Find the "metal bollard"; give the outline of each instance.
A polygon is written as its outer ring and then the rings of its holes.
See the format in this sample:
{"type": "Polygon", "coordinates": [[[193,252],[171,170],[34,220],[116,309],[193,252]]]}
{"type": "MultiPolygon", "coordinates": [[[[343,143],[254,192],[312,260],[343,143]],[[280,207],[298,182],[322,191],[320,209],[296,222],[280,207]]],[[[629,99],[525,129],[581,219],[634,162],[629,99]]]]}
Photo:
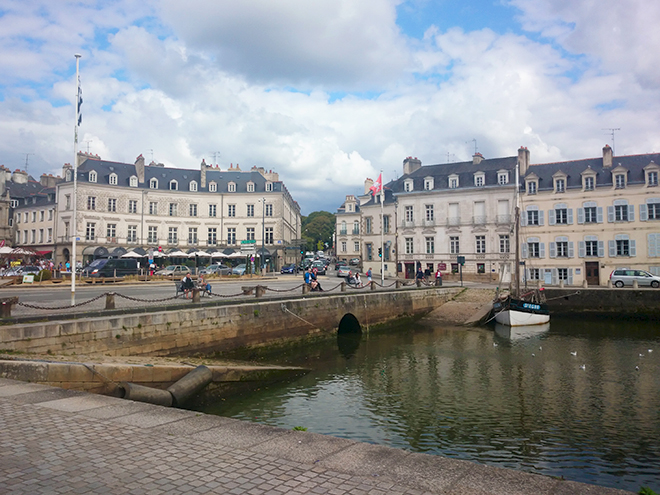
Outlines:
{"type": "Polygon", "coordinates": [[[107,310],[111,310],[116,308],[115,305],[115,294],[113,293],[108,293],[107,295],[106,293],[106,298],[105,309],[107,310]]]}

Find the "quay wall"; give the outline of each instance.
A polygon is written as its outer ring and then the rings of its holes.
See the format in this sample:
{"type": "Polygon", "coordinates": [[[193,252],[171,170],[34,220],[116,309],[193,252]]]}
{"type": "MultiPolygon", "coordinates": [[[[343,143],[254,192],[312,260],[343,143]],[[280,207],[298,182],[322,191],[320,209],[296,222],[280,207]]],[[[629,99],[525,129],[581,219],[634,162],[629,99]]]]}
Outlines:
{"type": "Polygon", "coordinates": [[[621,316],[660,319],[660,289],[646,288],[639,289],[597,288],[584,288],[568,287],[563,289],[557,288],[544,288],[551,314],[562,315],[574,314],[593,315],[617,315],[621,316]]]}
{"type": "Polygon", "coordinates": [[[336,331],[342,318],[350,312],[363,327],[407,316],[420,316],[440,306],[458,292],[461,288],[412,288],[393,291],[365,291],[348,295],[316,295],[292,299],[262,299],[240,304],[224,304],[216,302],[190,304],[189,306],[135,313],[123,311],[99,317],[78,315],[71,319],[0,326],[0,349],[27,353],[84,354],[100,353],[113,356],[159,356],[214,352],[270,345],[282,341],[336,331]]]}

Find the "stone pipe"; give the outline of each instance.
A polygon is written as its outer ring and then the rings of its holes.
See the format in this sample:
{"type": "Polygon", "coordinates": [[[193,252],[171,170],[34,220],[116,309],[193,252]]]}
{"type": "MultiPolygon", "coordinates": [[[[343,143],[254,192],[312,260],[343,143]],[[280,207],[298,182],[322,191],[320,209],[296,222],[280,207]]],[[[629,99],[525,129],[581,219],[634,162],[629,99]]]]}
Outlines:
{"type": "Polygon", "coordinates": [[[192,371],[187,374],[171,386],[166,389],[172,395],[173,401],[173,405],[177,406],[183,403],[189,398],[207,386],[213,380],[213,373],[209,368],[203,365],[200,365],[192,371]]]}
{"type": "Polygon", "coordinates": [[[173,403],[173,398],[171,393],[167,390],[158,389],[126,382],[121,382],[120,389],[124,391],[120,398],[136,401],[171,407],[173,403]]]}

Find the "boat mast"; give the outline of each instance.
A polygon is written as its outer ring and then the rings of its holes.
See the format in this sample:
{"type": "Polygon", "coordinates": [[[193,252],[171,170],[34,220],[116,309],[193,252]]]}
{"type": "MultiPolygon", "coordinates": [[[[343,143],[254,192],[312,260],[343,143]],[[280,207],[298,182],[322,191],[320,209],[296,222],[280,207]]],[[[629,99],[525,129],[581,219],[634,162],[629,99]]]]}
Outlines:
{"type": "Polygon", "coordinates": [[[520,258],[520,252],[519,254],[520,246],[519,238],[520,216],[519,184],[519,162],[517,160],[515,172],[515,203],[514,226],[515,250],[515,257],[513,274],[515,282],[514,284],[515,290],[514,296],[519,298],[520,290],[520,278],[519,274],[520,258]]]}

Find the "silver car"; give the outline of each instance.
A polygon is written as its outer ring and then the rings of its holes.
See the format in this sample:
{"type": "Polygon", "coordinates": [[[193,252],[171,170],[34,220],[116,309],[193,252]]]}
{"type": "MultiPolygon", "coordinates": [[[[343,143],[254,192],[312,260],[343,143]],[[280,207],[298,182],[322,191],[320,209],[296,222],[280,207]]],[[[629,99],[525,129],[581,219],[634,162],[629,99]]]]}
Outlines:
{"type": "Polygon", "coordinates": [[[610,280],[615,287],[633,286],[633,282],[637,281],[638,286],[649,286],[655,288],[660,287],[660,277],[653,275],[647,271],[636,269],[629,269],[615,269],[610,276],[610,280]]]}

